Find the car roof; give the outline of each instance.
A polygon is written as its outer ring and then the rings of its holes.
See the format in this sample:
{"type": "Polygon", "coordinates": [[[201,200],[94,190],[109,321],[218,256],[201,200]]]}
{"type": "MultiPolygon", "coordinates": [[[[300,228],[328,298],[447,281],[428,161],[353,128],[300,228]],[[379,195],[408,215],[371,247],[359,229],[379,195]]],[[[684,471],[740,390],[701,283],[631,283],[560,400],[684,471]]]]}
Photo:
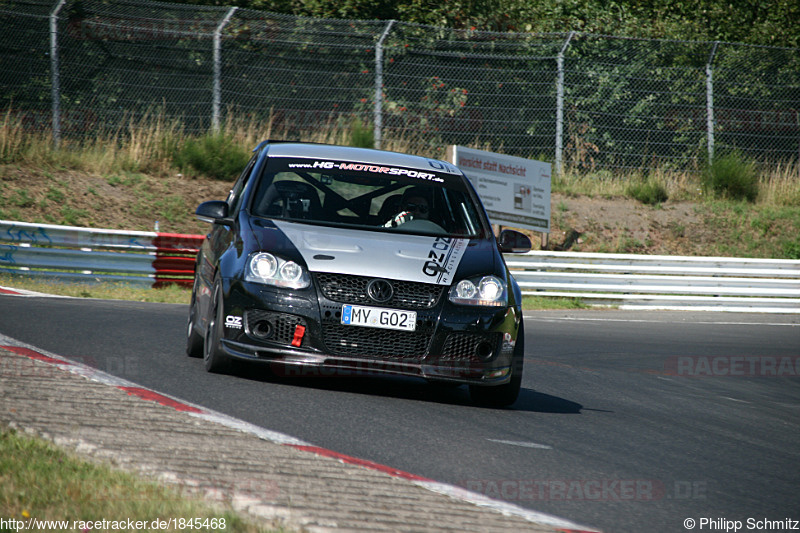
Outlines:
{"type": "Polygon", "coordinates": [[[461,171],[453,164],[443,161],[409,154],[365,148],[322,144],[306,143],[268,142],[261,145],[266,145],[268,157],[285,157],[322,159],[396,166],[420,170],[441,172],[454,175],[462,175],[461,171]]]}

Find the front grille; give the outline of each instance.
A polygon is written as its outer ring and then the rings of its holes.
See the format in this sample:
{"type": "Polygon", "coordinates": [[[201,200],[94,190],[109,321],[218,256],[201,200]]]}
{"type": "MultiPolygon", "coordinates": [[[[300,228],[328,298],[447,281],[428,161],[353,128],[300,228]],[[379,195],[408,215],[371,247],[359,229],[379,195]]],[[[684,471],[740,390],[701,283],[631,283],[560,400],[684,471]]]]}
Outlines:
{"type": "MultiPolygon", "coordinates": [[[[333,301],[345,303],[367,305],[376,303],[367,294],[367,284],[375,278],[370,277],[327,273],[316,273],[317,286],[325,297],[333,301]]],[[[432,284],[395,280],[388,280],[394,289],[392,298],[385,302],[380,302],[381,306],[405,309],[426,309],[434,307],[437,303],[443,291],[443,286],[432,284]]]]}
{"type": "Polygon", "coordinates": [[[274,312],[262,310],[250,310],[245,313],[245,327],[247,332],[256,339],[265,340],[281,344],[291,344],[294,337],[295,330],[298,325],[306,327],[306,322],[304,318],[291,314],[274,312]]]}
{"type": "Polygon", "coordinates": [[[356,357],[364,357],[383,360],[421,360],[427,352],[431,337],[430,333],[401,331],[357,326],[349,326],[330,323],[323,325],[324,342],[331,353],[356,357]]]}
{"type": "Polygon", "coordinates": [[[476,363],[490,359],[496,353],[501,333],[479,333],[457,332],[448,334],[439,359],[441,361],[452,361],[476,363]]]}

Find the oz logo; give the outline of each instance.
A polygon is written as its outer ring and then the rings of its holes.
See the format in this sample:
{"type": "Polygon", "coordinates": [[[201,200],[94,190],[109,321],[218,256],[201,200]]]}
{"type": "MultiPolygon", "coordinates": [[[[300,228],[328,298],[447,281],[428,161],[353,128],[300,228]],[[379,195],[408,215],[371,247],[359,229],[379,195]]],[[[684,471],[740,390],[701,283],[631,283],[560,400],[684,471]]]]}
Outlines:
{"type": "Polygon", "coordinates": [[[225,320],[225,327],[233,329],[242,329],[242,317],[238,316],[228,315],[225,320]]]}

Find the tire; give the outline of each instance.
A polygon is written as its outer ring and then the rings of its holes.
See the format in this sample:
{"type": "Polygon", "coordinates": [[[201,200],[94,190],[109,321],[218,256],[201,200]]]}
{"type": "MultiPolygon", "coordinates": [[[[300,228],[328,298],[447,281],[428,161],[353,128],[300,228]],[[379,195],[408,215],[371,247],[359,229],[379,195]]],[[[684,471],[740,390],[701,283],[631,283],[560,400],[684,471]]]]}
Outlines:
{"type": "Polygon", "coordinates": [[[469,389],[472,402],[479,406],[490,408],[501,408],[508,407],[515,403],[520,393],[524,362],[524,329],[523,324],[521,321],[518,333],[512,361],[512,372],[510,380],[506,384],[495,386],[470,385],[469,389]]]}
{"type": "MultiPolygon", "coordinates": [[[[196,303],[196,293],[193,289],[187,324],[186,352],[188,356],[198,358],[204,356],[204,338],[201,334],[197,333],[196,326],[196,318],[197,314],[196,303]]],[[[195,281],[195,288],[197,284],[195,281]]]]}
{"type": "Polygon", "coordinates": [[[227,373],[230,369],[231,363],[229,358],[222,350],[220,346],[220,341],[223,335],[224,320],[223,319],[222,288],[221,281],[217,279],[214,285],[212,300],[209,310],[209,317],[204,339],[203,354],[205,367],[208,372],[215,373],[227,373]]]}

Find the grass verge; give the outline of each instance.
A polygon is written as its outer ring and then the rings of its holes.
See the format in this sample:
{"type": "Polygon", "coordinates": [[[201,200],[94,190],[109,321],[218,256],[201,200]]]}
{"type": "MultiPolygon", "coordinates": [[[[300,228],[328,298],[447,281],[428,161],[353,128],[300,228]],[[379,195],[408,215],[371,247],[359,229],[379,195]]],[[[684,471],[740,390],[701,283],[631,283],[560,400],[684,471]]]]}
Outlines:
{"type": "MultiPolygon", "coordinates": [[[[6,521],[12,519],[27,523],[30,519],[60,521],[52,530],[67,531],[86,531],[93,528],[85,522],[105,520],[127,526],[128,520],[143,522],[150,526],[154,521],[198,517],[202,523],[217,524],[216,531],[243,532],[262,532],[269,531],[248,521],[229,509],[215,509],[205,502],[182,493],[178,490],[145,480],[135,475],[113,469],[109,466],[87,462],[41,439],[22,435],[12,429],[0,428],[0,508],[6,521]]],[[[136,531],[127,527],[109,528],[122,531],[136,531]]],[[[182,531],[174,527],[159,530],[166,531],[182,531]]],[[[0,531],[15,531],[7,526],[0,531]]],[[[144,530],[155,530],[160,528],[148,527],[144,530]]]]}
{"type": "Polygon", "coordinates": [[[584,303],[578,298],[551,297],[537,296],[523,296],[523,310],[552,310],[589,309],[591,306],[584,303]]]}
{"type": "Polygon", "coordinates": [[[117,283],[96,283],[92,284],[80,283],[67,283],[0,273],[0,286],[17,289],[70,297],[166,303],[189,304],[191,295],[188,289],[173,285],[157,289],[139,288],[117,283]]]}
{"type": "Polygon", "coordinates": [[[787,259],[800,259],[800,208],[796,207],[776,205],[751,205],[744,201],[717,200],[704,204],[707,210],[704,216],[705,225],[714,230],[721,238],[709,246],[708,255],[748,257],[761,257],[787,259]]]}

